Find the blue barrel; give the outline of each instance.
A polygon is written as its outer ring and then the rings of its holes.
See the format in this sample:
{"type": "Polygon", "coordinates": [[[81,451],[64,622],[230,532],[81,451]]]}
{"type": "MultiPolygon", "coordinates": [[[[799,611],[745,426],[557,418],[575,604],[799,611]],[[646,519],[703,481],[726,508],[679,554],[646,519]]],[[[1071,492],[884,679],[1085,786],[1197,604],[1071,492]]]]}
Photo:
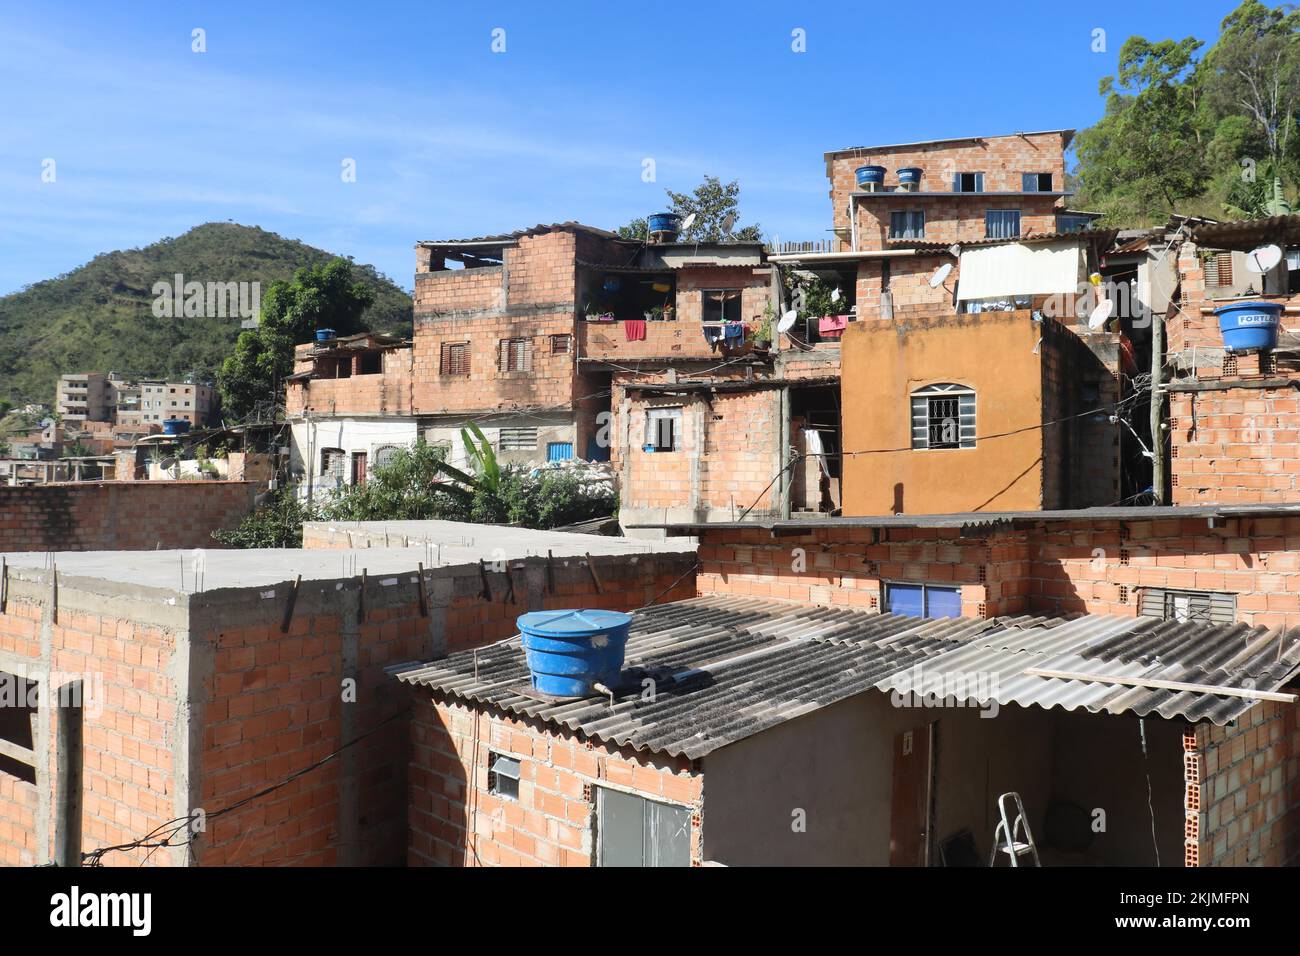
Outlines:
{"type": "Polygon", "coordinates": [[[918,167],[905,167],[897,169],[898,180],[900,184],[919,184],[922,176],[922,169],[918,167]]]}
{"type": "Polygon", "coordinates": [[[1277,343],[1279,320],[1284,307],[1280,302],[1246,301],[1218,307],[1213,312],[1218,318],[1225,347],[1232,352],[1275,348],[1277,343]]]}
{"type": "Polygon", "coordinates": [[[526,613],[517,619],[534,690],[558,697],[582,697],[592,695],[595,682],[613,689],[619,682],[631,620],[630,614],[604,610],[554,610],[526,613]]]}
{"type": "Polygon", "coordinates": [[[670,233],[674,239],[680,231],[682,217],[674,213],[659,213],[648,216],[648,228],[650,233],[670,233]]]}
{"type": "Polygon", "coordinates": [[[324,342],[335,338],[335,330],[330,328],[319,328],[316,330],[315,337],[317,342],[324,342]]]}
{"type": "Polygon", "coordinates": [[[169,418],[162,422],[164,435],[178,435],[186,433],[190,430],[191,424],[188,420],[179,418],[169,418]]]}
{"type": "Polygon", "coordinates": [[[858,187],[866,187],[870,185],[883,185],[886,172],[886,167],[875,165],[864,165],[854,170],[858,187]]]}

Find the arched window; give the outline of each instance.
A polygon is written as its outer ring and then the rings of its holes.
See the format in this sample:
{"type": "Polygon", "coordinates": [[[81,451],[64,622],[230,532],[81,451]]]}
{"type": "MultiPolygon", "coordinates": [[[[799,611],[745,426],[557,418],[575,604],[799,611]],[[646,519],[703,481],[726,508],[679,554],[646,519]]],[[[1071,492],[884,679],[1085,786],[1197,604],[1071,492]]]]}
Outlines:
{"type": "Polygon", "coordinates": [[[380,445],[375,447],[373,453],[373,467],[375,468],[388,465],[397,451],[399,450],[399,446],[391,444],[380,445]]]}
{"type": "Polygon", "coordinates": [[[919,388],[911,394],[912,449],[943,449],[974,448],[976,439],[976,392],[967,386],[950,383],[940,383],[919,388]]]}

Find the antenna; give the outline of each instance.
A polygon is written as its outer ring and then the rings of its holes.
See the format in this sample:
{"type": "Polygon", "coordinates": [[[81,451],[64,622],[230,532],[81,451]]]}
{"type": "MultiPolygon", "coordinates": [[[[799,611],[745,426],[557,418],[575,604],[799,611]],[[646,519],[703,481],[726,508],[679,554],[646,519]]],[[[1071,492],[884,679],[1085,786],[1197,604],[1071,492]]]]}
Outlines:
{"type": "Polygon", "coordinates": [[[928,281],[929,287],[933,289],[942,286],[952,272],[953,266],[951,263],[945,263],[936,269],[928,281]]]}
{"type": "Polygon", "coordinates": [[[1257,248],[1247,253],[1246,264],[1249,271],[1258,274],[1266,274],[1278,265],[1282,258],[1282,250],[1276,244],[1269,244],[1257,248]]]}
{"type": "Polygon", "coordinates": [[[797,319],[797,310],[791,309],[783,313],[777,325],[777,331],[781,333],[787,333],[794,325],[797,319]]]}
{"type": "Polygon", "coordinates": [[[680,233],[684,235],[694,224],[697,217],[696,213],[692,212],[686,216],[679,226],[680,233]]]}
{"type": "Polygon", "coordinates": [[[721,227],[722,231],[725,236],[730,237],[736,221],[736,217],[734,213],[728,213],[722,222],[721,227]]]}
{"type": "Polygon", "coordinates": [[[1112,316],[1115,308],[1115,304],[1114,300],[1107,299],[1102,301],[1092,310],[1088,322],[1088,328],[1093,331],[1103,329],[1112,316]]]}

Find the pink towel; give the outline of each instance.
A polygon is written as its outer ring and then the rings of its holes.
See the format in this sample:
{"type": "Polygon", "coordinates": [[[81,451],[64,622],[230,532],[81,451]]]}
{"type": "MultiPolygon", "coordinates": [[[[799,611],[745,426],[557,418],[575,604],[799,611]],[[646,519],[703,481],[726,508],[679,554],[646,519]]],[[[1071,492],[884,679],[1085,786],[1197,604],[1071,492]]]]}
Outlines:
{"type": "Polygon", "coordinates": [[[848,316],[826,316],[819,319],[819,332],[824,333],[844,330],[848,323],[848,316]]]}
{"type": "Polygon", "coordinates": [[[628,341],[640,341],[646,339],[646,321],[643,319],[636,319],[632,320],[626,320],[624,324],[625,328],[626,337],[628,341]]]}

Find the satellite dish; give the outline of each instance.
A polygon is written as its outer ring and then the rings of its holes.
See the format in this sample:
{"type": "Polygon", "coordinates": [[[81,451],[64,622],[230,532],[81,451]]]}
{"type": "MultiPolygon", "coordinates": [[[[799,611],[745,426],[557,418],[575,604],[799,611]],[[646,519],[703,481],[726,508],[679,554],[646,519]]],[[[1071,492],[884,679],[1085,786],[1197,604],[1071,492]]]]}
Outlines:
{"type": "Polygon", "coordinates": [[[797,320],[797,311],[792,309],[785,312],[781,317],[777,325],[777,331],[781,333],[786,333],[792,328],[797,320]]]}
{"type": "Polygon", "coordinates": [[[696,220],[696,213],[689,213],[681,223],[679,228],[681,233],[685,233],[692,227],[696,220]]]}
{"type": "Polygon", "coordinates": [[[1088,325],[1089,329],[1094,331],[1102,329],[1110,319],[1114,311],[1115,305],[1114,300],[1108,300],[1101,301],[1093,310],[1088,321],[1088,325]]]}
{"type": "Polygon", "coordinates": [[[730,236],[735,225],[736,217],[734,213],[728,213],[721,225],[722,231],[724,235],[730,236]]]}
{"type": "Polygon", "coordinates": [[[943,285],[952,271],[953,267],[952,263],[945,263],[936,269],[929,280],[929,284],[930,288],[937,288],[943,285]]]}
{"type": "Polygon", "coordinates": [[[832,302],[839,302],[841,298],[841,292],[838,287],[833,290],[830,296],[832,302]]]}
{"type": "Polygon", "coordinates": [[[1283,254],[1281,249],[1277,245],[1269,244],[1257,248],[1248,253],[1246,257],[1247,268],[1252,272],[1258,274],[1264,274],[1269,272],[1281,262],[1283,254]]]}

